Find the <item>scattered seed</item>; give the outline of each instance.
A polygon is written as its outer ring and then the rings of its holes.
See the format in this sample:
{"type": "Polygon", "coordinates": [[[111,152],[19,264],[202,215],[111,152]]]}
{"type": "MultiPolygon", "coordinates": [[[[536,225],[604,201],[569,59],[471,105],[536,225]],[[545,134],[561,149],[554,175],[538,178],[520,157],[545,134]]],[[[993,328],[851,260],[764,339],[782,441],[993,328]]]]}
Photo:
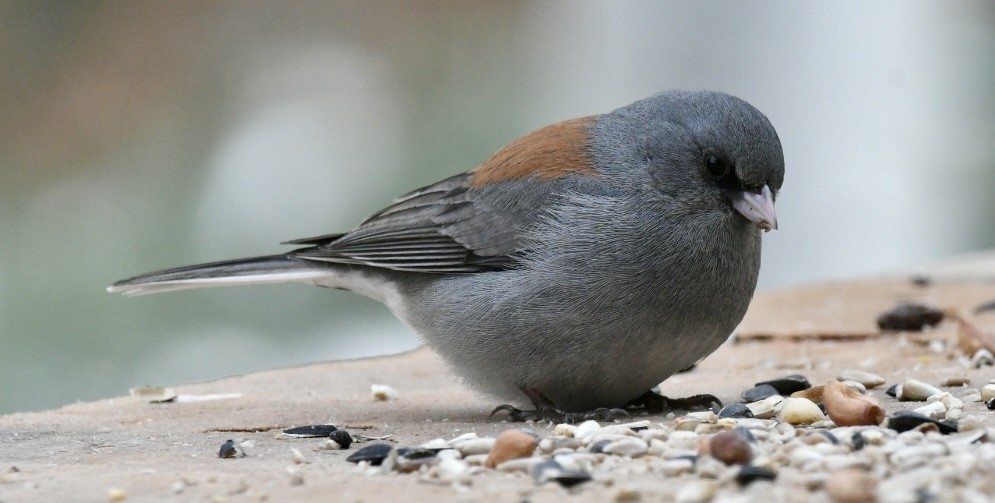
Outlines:
{"type": "Polygon", "coordinates": [[[533,454],[538,443],[538,439],[534,435],[518,430],[515,429],[502,432],[497,438],[485,462],[486,467],[491,468],[510,460],[529,457],[533,454]]]}
{"type": "Polygon", "coordinates": [[[605,447],[611,443],[612,440],[604,439],[598,441],[591,444],[589,448],[590,452],[595,453],[603,453],[605,447]]]}
{"type": "Polygon", "coordinates": [[[859,432],[855,432],[851,438],[851,443],[853,447],[853,450],[858,451],[864,448],[866,441],[863,433],[858,431],[859,432]]]}
{"type": "MultiPolygon", "coordinates": [[[[549,484],[544,490],[562,491],[549,481],[570,489],[593,479],[610,486],[608,473],[616,469],[673,478],[678,490],[670,489],[669,498],[681,501],[772,500],[771,490],[782,485],[750,484],[756,480],[776,480],[802,487],[828,502],[858,503],[867,476],[878,482],[873,491],[883,502],[914,501],[904,493],[885,497],[903,476],[909,479],[900,487],[916,487],[915,477],[930,477],[926,471],[945,466],[958,467],[959,471],[941,470],[938,479],[927,481],[938,495],[950,489],[951,501],[984,501],[961,496],[981,486],[968,481],[981,467],[971,456],[990,454],[990,429],[975,402],[964,405],[966,393],[985,394],[987,407],[995,407],[995,383],[983,390],[950,389],[970,382],[955,375],[941,381],[947,392],[923,382],[922,393],[928,395],[919,414],[901,411],[885,419],[888,428],[880,427],[884,412],[872,395],[862,394],[841,381],[793,392],[818,399],[838,427],[824,420],[815,401],[776,394],[748,404],[732,404],[715,413],[707,412],[621,424],[589,422],[576,425],[557,425],[538,438],[533,431],[512,430],[502,433],[528,440],[529,447],[499,463],[493,459],[499,440],[457,430],[451,439],[427,437],[419,446],[393,448],[387,444],[370,445],[348,457],[350,462],[381,466],[363,473],[372,476],[406,473],[422,482],[453,484],[459,490],[478,485],[476,474],[486,471],[485,465],[501,472],[526,472],[539,484],[549,484]],[[857,407],[859,421],[840,419],[839,398],[848,407],[857,407]],[[778,420],[749,417],[757,410],[768,411],[772,418],[776,407],[778,420]],[[732,482],[751,487],[739,490],[741,498],[729,498],[732,482]],[[808,420],[798,420],[796,408],[811,415],[808,420]]],[[[328,433],[327,448],[350,447],[352,435],[331,425],[314,425],[284,430],[286,436],[317,437],[328,433]]],[[[867,371],[844,371],[835,376],[878,386],[885,380],[867,371]]],[[[891,391],[906,398],[920,386],[910,379],[891,391]]],[[[623,491],[614,488],[623,500],[646,499],[650,493],[623,491]]],[[[307,462],[299,449],[293,449],[295,463],[307,462]]],[[[776,393],[789,393],[772,385],[775,380],[762,382],[776,393]]],[[[287,469],[293,483],[304,478],[287,469]]],[[[234,440],[222,447],[238,452],[234,440]]],[[[319,454],[317,458],[338,459],[319,454]]]]}
{"type": "Polygon", "coordinates": [[[894,308],[881,314],[877,319],[877,323],[880,329],[884,331],[920,331],[927,326],[934,326],[938,324],[943,320],[944,312],[938,309],[919,304],[900,304],[894,308]]]}
{"type": "Polygon", "coordinates": [[[830,418],[839,426],[877,425],[885,418],[885,411],[873,397],[863,395],[840,382],[830,382],[824,386],[823,397],[823,403],[830,418]]]}
{"type": "Polygon", "coordinates": [[[822,420],[825,416],[820,408],[813,402],[804,398],[789,398],[784,401],[780,411],[777,416],[779,420],[792,425],[810,424],[822,420]]]}
{"type": "Polygon", "coordinates": [[[129,389],[130,396],[144,400],[150,403],[165,403],[175,401],[178,395],[173,388],[154,386],[140,386],[129,389]]]}
{"type": "Polygon", "coordinates": [[[744,465],[750,462],[753,457],[753,453],[750,444],[737,433],[733,431],[727,431],[711,435],[706,441],[702,443],[701,454],[712,456],[727,465],[744,465]]]}
{"type": "Polygon", "coordinates": [[[799,374],[794,374],[783,377],[756,383],[755,386],[771,385],[777,392],[777,394],[786,396],[799,391],[810,388],[812,386],[808,379],[804,376],[799,374]]]}
{"type": "Polygon", "coordinates": [[[942,390],[925,382],[913,379],[909,379],[902,383],[897,398],[901,401],[924,401],[931,396],[942,392],[942,390]]]}
{"type": "Polygon", "coordinates": [[[776,473],[769,468],[752,465],[744,465],[737,473],[735,479],[738,484],[745,486],[759,480],[766,480],[770,481],[776,479],[776,473]]]}
{"type": "Polygon", "coordinates": [[[328,443],[334,443],[333,448],[340,449],[348,449],[353,442],[351,435],[347,431],[338,429],[329,433],[329,438],[328,443]]]}
{"type": "Polygon", "coordinates": [[[354,463],[365,461],[374,466],[378,466],[382,464],[384,460],[388,457],[393,448],[388,444],[371,444],[358,450],[345,459],[346,461],[354,463]]]}
{"type": "Polygon", "coordinates": [[[230,439],[224,442],[220,448],[218,453],[218,457],[223,458],[229,458],[240,457],[244,456],[244,452],[240,447],[236,446],[234,440],[230,439]]]}
{"type": "Polygon", "coordinates": [[[292,461],[296,464],[307,464],[308,462],[301,451],[295,447],[291,449],[292,457],[292,461]]]}
{"type": "Polygon", "coordinates": [[[753,414],[747,405],[740,403],[734,403],[727,405],[720,410],[718,414],[719,418],[749,418],[753,417],[753,414]]]}
{"type": "Polygon", "coordinates": [[[567,470],[555,460],[551,460],[535,464],[530,471],[535,481],[540,484],[552,481],[558,482],[561,486],[569,488],[591,480],[591,476],[585,472],[578,470],[567,470]]]}
{"type": "Polygon", "coordinates": [[[775,405],[766,400],[761,400],[759,401],[750,403],[746,405],[750,409],[752,417],[760,419],[769,419],[775,416],[775,405]]]}
{"type": "Polygon", "coordinates": [[[493,438],[469,438],[459,442],[452,443],[453,447],[465,457],[475,455],[487,455],[493,447],[496,440],[493,438]]]}
{"type": "Polygon", "coordinates": [[[839,440],[831,431],[821,430],[816,433],[826,438],[831,444],[837,445],[841,442],[839,440]]]}
{"type": "Polygon", "coordinates": [[[709,480],[692,480],[681,487],[675,495],[675,499],[676,503],[706,503],[710,501],[714,498],[717,491],[716,482],[709,480]]]}
{"type": "Polygon", "coordinates": [[[942,402],[936,401],[937,402],[932,402],[924,406],[913,409],[912,411],[934,419],[944,419],[946,415],[947,409],[942,402]]]}
{"type": "Polygon", "coordinates": [[[641,456],[647,452],[648,448],[648,444],[644,441],[635,437],[622,437],[603,447],[602,452],[609,454],[613,454],[631,458],[641,456]]]}
{"type": "Polygon", "coordinates": [[[885,390],[884,393],[885,394],[893,398],[898,398],[898,394],[899,390],[899,385],[897,384],[892,384],[892,385],[887,387],[889,388],[885,390]]]}
{"type": "Polygon", "coordinates": [[[886,379],[876,374],[859,370],[845,370],[837,375],[837,381],[854,381],[859,383],[870,389],[884,384],[886,379]]]}
{"type": "Polygon", "coordinates": [[[444,439],[440,438],[436,438],[424,443],[418,446],[423,449],[427,449],[431,450],[435,452],[446,449],[450,449],[452,447],[444,439]]]}
{"type": "Polygon", "coordinates": [[[583,422],[576,426],[576,428],[574,431],[574,436],[581,439],[586,438],[601,429],[601,425],[596,421],[592,420],[588,420],[583,422]]]}
{"type": "Polygon", "coordinates": [[[690,459],[686,457],[680,457],[678,458],[670,459],[665,461],[660,465],[660,469],[663,475],[670,477],[693,472],[696,458],[690,459]]]}
{"type": "Polygon", "coordinates": [[[966,386],[970,384],[970,379],[965,376],[951,376],[945,378],[940,382],[940,386],[947,387],[955,387],[966,386]]]}
{"type": "Polygon", "coordinates": [[[338,430],[336,426],[328,424],[323,424],[321,425],[311,425],[291,428],[283,430],[283,434],[290,437],[299,438],[326,437],[338,430]]]}
{"type": "Polygon", "coordinates": [[[440,461],[437,455],[438,451],[428,449],[413,447],[401,447],[395,450],[396,457],[395,462],[392,468],[396,471],[403,473],[408,473],[418,470],[423,466],[431,466],[436,464],[440,461]]]}
{"type": "Polygon", "coordinates": [[[575,433],[577,429],[577,426],[572,424],[560,423],[555,426],[553,432],[553,436],[568,437],[576,437],[575,433]]]}
{"type": "Polygon", "coordinates": [[[978,368],[995,365],[995,355],[987,349],[983,348],[976,351],[971,358],[971,366],[974,368],[978,368]]]}
{"type": "Polygon", "coordinates": [[[775,387],[769,384],[760,384],[742,392],[741,396],[744,402],[754,402],[768,398],[780,394],[775,387]]]}
{"type": "Polygon", "coordinates": [[[469,472],[470,468],[468,464],[464,461],[452,458],[443,458],[431,469],[435,471],[430,473],[436,478],[443,481],[451,482],[460,480],[469,472]]]}
{"type": "Polygon", "coordinates": [[[395,450],[398,456],[413,460],[416,459],[422,459],[435,457],[438,451],[430,449],[407,447],[401,447],[395,450]]]}
{"type": "Polygon", "coordinates": [[[952,425],[941,421],[935,420],[921,414],[909,411],[898,411],[889,418],[887,423],[887,427],[900,433],[915,429],[925,424],[930,424],[935,426],[940,433],[945,434],[955,433],[959,430],[956,425],[952,425]]]}
{"type": "Polygon", "coordinates": [[[371,394],[375,401],[390,401],[398,399],[398,392],[391,386],[380,384],[373,384],[371,387],[371,394]]]}

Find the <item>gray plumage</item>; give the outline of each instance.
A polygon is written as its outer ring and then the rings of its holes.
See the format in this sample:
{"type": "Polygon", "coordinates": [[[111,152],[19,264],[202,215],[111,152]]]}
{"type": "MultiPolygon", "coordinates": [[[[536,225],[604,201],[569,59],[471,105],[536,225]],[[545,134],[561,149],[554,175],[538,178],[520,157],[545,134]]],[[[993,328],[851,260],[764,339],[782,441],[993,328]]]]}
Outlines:
{"type": "Polygon", "coordinates": [[[521,388],[537,389],[560,409],[575,411],[622,406],[681,369],[686,368],[718,347],[742,319],[755,288],[760,265],[762,228],[776,228],[772,203],[783,181],[784,167],[780,143],[772,126],[761,113],[741,99],[715,92],[668,92],[594,118],[587,130],[586,151],[594,170],[580,169],[555,176],[524,176],[478,186],[470,171],[407,194],[350,232],[291,241],[304,247],[285,254],[175,269],[124,280],[108,289],[132,295],[195,287],[258,282],[299,281],[355,291],[381,301],[416,331],[471,385],[507,400],[522,401],[521,388]]]}

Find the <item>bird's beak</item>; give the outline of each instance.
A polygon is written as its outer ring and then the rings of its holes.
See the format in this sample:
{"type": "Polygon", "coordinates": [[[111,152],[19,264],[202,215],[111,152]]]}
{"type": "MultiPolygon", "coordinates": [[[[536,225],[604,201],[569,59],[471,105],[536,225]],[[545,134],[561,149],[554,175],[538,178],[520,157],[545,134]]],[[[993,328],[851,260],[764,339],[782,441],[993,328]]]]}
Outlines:
{"type": "Polygon", "coordinates": [[[775,230],[778,228],[772,192],[768,186],[764,185],[762,189],[758,192],[754,192],[746,190],[731,194],[732,206],[748,220],[756,224],[757,227],[766,231],[775,230]]]}

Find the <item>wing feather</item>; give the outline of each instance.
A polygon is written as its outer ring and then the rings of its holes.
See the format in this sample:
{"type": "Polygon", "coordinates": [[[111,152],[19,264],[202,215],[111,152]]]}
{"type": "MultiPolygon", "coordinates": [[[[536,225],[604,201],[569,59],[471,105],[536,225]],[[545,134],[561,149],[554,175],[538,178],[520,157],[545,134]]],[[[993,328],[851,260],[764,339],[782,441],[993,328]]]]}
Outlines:
{"type": "MultiPolygon", "coordinates": [[[[465,273],[507,268],[513,266],[513,247],[494,253],[485,254],[459,239],[458,232],[451,232],[454,225],[458,226],[469,220],[481,221],[467,227],[476,230],[488,227],[487,221],[494,220],[489,208],[468,199],[470,173],[463,173],[411,192],[397,199],[393,204],[374,214],[352,231],[342,234],[332,234],[288,241],[287,244],[308,245],[291,253],[297,257],[309,260],[370,266],[395,270],[434,273],[465,273]]],[[[492,230],[506,236],[510,234],[495,225],[492,230]]]]}
{"type": "Polygon", "coordinates": [[[583,181],[597,175],[588,155],[588,132],[597,117],[585,117],[552,125],[529,134],[503,148],[477,169],[453,176],[403,195],[387,207],[372,215],[350,232],[295,240],[288,243],[309,246],[290,253],[302,259],[369,266],[396,270],[432,273],[477,272],[516,267],[523,256],[527,231],[543,214],[551,199],[573,190],[591,190],[594,186],[583,181]]]}

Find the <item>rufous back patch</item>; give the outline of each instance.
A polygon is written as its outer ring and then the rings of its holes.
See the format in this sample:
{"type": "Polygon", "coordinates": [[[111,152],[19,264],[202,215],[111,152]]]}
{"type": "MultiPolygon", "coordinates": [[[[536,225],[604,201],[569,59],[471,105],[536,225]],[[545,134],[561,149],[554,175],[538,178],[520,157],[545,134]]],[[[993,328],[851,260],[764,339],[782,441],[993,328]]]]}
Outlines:
{"type": "Polygon", "coordinates": [[[559,177],[572,173],[591,175],[596,173],[587,150],[589,142],[589,128],[597,116],[590,116],[565,121],[541,128],[515,141],[498,151],[487,161],[473,170],[470,180],[471,187],[480,188],[491,184],[528,177],[534,177],[545,180],[559,177]]]}

